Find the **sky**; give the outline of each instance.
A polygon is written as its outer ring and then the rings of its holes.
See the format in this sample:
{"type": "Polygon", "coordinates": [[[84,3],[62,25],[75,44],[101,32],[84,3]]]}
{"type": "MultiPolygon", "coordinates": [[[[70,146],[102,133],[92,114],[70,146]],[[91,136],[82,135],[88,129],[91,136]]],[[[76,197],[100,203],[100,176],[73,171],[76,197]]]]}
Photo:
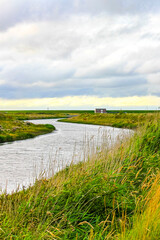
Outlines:
{"type": "Polygon", "coordinates": [[[0,109],[71,109],[93,109],[97,107],[105,107],[109,109],[158,109],[160,103],[160,0],[140,0],[38,0],[0,0],[0,109]]]}

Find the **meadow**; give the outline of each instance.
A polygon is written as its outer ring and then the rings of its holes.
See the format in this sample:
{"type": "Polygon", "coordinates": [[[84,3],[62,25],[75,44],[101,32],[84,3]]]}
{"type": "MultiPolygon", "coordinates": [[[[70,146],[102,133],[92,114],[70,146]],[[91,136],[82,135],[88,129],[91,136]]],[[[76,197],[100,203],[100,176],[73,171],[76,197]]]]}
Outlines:
{"type": "MultiPolygon", "coordinates": [[[[28,120],[39,119],[46,119],[63,118],[67,118],[73,116],[78,113],[74,111],[55,111],[43,110],[45,111],[39,110],[32,111],[34,110],[30,111],[1,111],[0,114],[0,143],[16,141],[14,140],[21,140],[29,138],[32,138],[36,136],[48,133],[50,133],[56,129],[53,125],[47,124],[41,125],[43,124],[34,124],[29,122],[25,122],[28,120]]],[[[85,112],[86,111],[79,111],[78,114],[85,112]]],[[[89,111],[87,112],[91,112],[93,111],[89,111]]]]}
{"type": "Polygon", "coordinates": [[[78,115],[71,118],[65,119],[60,120],[60,121],[65,122],[79,123],[86,124],[102,125],[106,126],[110,126],[119,128],[123,128],[134,129],[140,126],[145,124],[146,121],[152,121],[152,120],[155,116],[155,115],[159,114],[158,110],[157,112],[133,111],[124,112],[122,111],[116,112],[111,111],[113,112],[103,113],[86,113],[78,114],[78,115]]]}
{"type": "Polygon", "coordinates": [[[29,138],[32,138],[39,135],[49,133],[56,129],[55,128],[55,127],[49,124],[44,124],[46,125],[39,124],[37,125],[29,122],[25,122],[20,119],[22,118],[16,115],[0,113],[0,143],[9,142],[11,142],[17,140],[21,140],[29,138]]]}
{"type": "Polygon", "coordinates": [[[94,114],[94,111],[85,110],[81,111],[73,110],[64,110],[59,111],[53,110],[34,110],[36,111],[30,110],[32,111],[0,111],[0,143],[9,142],[17,140],[21,140],[34,137],[43,134],[49,133],[55,130],[54,126],[48,124],[44,125],[36,125],[28,122],[24,122],[24,121],[36,119],[49,119],[60,118],[60,121],[67,122],[78,123],[91,124],[104,125],[116,127],[121,128],[136,128],[141,125],[145,123],[146,120],[151,121],[153,117],[154,117],[156,113],[152,111],[130,111],[126,112],[120,111],[119,112],[115,111],[110,111],[106,114],[94,114]]]}
{"type": "Polygon", "coordinates": [[[49,179],[43,178],[37,180],[35,184],[27,189],[11,194],[4,194],[0,196],[0,239],[62,239],[66,240],[71,239],[97,240],[106,239],[129,240],[155,240],[160,239],[160,136],[160,115],[158,113],[150,117],[145,117],[143,124],[139,124],[135,131],[134,135],[116,143],[112,148],[108,149],[104,143],[101,150],[89,156],[87,161],[76,164],[72,164],[49,179]]]}

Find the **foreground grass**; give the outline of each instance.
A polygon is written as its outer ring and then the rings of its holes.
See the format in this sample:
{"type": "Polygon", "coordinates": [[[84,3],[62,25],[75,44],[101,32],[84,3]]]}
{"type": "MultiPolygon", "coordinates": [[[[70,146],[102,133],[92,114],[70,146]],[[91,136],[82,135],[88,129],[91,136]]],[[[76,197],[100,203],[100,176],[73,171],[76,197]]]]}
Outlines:
{"type": "Polygon", "coordinates": [[[145,207],[141,208],[141,213],[134,214],[132,220],[132,227],[130,227],[124,231],[122,233],[119,237],[119,239],[134,240],[139,239],[137,240],[148,239],[156,239],[156,240],[160,238],[160,174],[157,174],[157,176],[150,189],[148,193],[144,202],[144,206],[145,207]]]}
{"type": "Polygon", "coordinates": [[[88,124],[103,125],[121,128],[128,128],[133,129],[138,127],[142,125],[147,121],[151,121],[154,117],[159,115],[159,112],[152,112],[150,113],[146,112],[142,113],[137,111],[133,112],[134,113],[127,112],[119,112],[102,114],[98,113],[94,114],[95,113],[83,113],[68,119],[65,119],[59,120],[64,122],[81,123],[88,124]]]}
{"type": "Polygon", "coordinates": [[[72,165],[61,171],[49,179],[42,179],[36,182],[34,186],[26,190],[9,195],[5,194],[1,195],[0,200],[0,239],[42,239],[93,239],[97,240],[104,239],[123,239],[127,240],[148,239],[160,239],[160,232],[159,230],[160,218],[160,124],[158,118],[154,118],[136,131],[134,136],[119,143],[109,150],[105,147],[89,158],[87,162],[82,162],[76,165],[72,165]]]}

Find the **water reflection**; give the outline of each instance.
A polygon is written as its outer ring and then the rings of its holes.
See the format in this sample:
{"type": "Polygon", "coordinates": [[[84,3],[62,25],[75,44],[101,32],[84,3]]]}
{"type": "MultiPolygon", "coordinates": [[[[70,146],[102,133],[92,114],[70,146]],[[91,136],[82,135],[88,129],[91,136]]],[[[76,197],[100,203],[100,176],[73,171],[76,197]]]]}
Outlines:
{"type": "Polygon", "coordinates": [[[58,122],[56,119],[47,119],[43,120],[32,120],[31,122],[37,124],[41,123],[42,124],[52,124],[56,127],[56,131],[50,134],[43,135],[35,138],[21,141],[16,141],[12,143],[6,143],[0,146],[0,188],[3,192],[7,187],[7,192],[11,192],[15,190],[19,186],[21,189],[24,185],[26,187],[34,182],[36,177],[38,177],[40,173],[44,173],[50,176],[72,162],[76,162],[84,159],[88,156],[88,152],[96,148],[96,146],[100,146],[103,140],[103,138],[107,136],[109,140],[108,146],[116,140],[117,136],[119,136],[123,133],[128,133],[128,130],[118,129],[109,127],[105,127],[93,125],[75,124],[58,122]],[[107,131],[107,134],[104,132],[107,131]]]}

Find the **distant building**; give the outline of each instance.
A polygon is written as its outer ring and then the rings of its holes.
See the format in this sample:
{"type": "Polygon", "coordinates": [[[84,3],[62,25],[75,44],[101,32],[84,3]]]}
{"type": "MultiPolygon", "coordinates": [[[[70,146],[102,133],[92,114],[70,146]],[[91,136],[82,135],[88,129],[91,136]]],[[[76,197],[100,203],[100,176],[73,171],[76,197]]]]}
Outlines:
{"type": "Polygon", "coordinates": [[[96,110],[95,108],[95,113],[107,113],[106,109],[98,108],[96,110]]]}

